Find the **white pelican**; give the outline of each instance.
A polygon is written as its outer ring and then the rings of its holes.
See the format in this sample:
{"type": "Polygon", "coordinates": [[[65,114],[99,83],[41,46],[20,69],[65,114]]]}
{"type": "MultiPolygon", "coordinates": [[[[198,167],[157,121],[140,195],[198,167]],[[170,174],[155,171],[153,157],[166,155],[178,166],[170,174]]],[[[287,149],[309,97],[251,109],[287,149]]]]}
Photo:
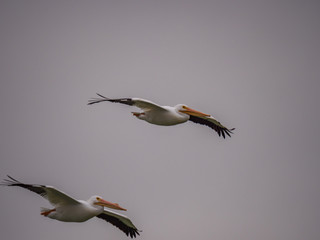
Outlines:
{"type": "Polygon", "coordinates": [[[27,189],[40,195],[49,201],[54,207],[53,209],[42,208],[41,215],[64,222],[83,222],[95,217],[100,218],[112,224],[120,229],[128,236],[135,238],[137,233],[139,236],[139,231],[133,224],[130,219],[126,216],[109,210],[105,210],[104,207],[112,208],[113,209],[127,211],[116,203],[112,203],[105,200],[98,196],[93,196],[86,201],[82,200],[77,200],[54,188],[54,187],[42,185],[27,184],[20,182],[8,175],[8,179],[4,179],[4,182],[0,185],[13,186],[18,186],[27,189]]]}
{"type": "Polygon", "coordinates": [[[179,124],[183,123],[189,120],[193,122],[209,126],[217,132],[219,136],[223,136],[224,139],[226,134],[231,138],[230,134],[235,128],[229,129],[224,126],[218,121],[210,115],[194,110],[183,104],[179,104],[173,107],[169,106],[161,106],[154,103],[150,101],[139,98],[125,98],[111,99],[101,95],[97,93],[100,98],[94,98],[89,101],[88,105],[89,105],[106,101],[120,103],[132,106],[135,106],[143,110],[143,112],[133,112],[131,113],[139,119],[144,120],[152,124],[167,126],[179,124]]]}

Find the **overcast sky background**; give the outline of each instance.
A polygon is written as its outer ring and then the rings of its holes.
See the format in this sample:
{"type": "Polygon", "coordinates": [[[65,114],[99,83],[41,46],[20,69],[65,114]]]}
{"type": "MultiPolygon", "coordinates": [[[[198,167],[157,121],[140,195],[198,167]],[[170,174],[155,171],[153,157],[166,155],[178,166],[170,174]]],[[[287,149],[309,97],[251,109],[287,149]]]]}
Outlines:
{"type": "MultiPolygon", "coordinates": [[[[140,0],[88,1],[20,1],[2,0],[0,8],[1,52],[0,123],[0,177],[5,178],[7,173],[24,182],[52,185],[81,200],[97,194],[128,209],[125,213],[142,232],[139,240],[184,239],[246,240],[250,239],[269,240],[320,240],[320,147],[319,143],[320,101],[319,91],[320,87],[320,5],[318,1],[225,1],[144,1],[140,0]],[[141,97],[163,105],[185,104],[200,111],[211,114],[227,126],[236,128],[232,138],[222,139],[208,127],[190,123],[169,127],[151,125],[132,116],[130,112],[138,109],[123,105],[108,103],[88,106],[87,101],[97,92],[110,97],[141,97]]],[[[99,219],[94,219],[82,224],[59,222],[40,216],[40,207],[51,206],[44,199],[24,189],[2,187],[0,191],[0,237],[7,240],[26,239],[128,239],[117,228],[99,219]]]]}

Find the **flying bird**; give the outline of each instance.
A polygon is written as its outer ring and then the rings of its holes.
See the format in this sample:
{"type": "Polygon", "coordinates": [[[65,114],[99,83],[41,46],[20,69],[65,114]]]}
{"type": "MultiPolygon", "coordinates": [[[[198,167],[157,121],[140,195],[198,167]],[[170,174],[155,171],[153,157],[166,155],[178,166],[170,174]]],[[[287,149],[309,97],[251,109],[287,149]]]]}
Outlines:
{"type": "Polygon", "coordinates": [[[135,106],[143,110],[140,112],[132,112],[133,115],[139,119],[144,120],[152,124],[165,126],[169,126],[183,123],[189,121],[187,120],[197,123],[208,126],[213,129],[217,132],[219,136],[225,137],[227,134],[230,138],[232,132],[235,128],[229,129],[224,126],[218,121],[210,115],[195,110],[183,104],[179,104],[173,107],[169,106],[161,106],[152,102],[151,101],[139,98],[123,98],[111,99],[97,93],[97,95],[100,97],[89,100],[88,106],[89,105],[106,101],[111,102],[120,103],[132,106],[135,106]]]}
{"type": "Polygon", "coordinates": [[[113,209],[126,211],[127,210],[119,206],[119,204],[110,202],[103,199],[99,196],[93,196],[86,201],[82,200],[77,200],[73,198],[51,186],[30,184],[23,183],[15,179],[8,175],[8,179],[5,179],[1,185],[10,186],[16,186],[24,188],[36,193],[48,200],[54,207],[54,209],[42,208],[41,215],[64,222],[83,222],[95,217],[102,219],[116,226],[128,236],[134,238],[138,235],[140,235],[138,230],[127,216],[108,210],[104,209],[104,207],[112,208],[113,209]]]}

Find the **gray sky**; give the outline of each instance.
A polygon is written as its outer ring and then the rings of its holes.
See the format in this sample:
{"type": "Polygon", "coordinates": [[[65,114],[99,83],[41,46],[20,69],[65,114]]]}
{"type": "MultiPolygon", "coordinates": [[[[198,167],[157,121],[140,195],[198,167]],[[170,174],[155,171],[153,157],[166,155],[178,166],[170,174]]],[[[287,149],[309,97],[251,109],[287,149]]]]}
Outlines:
{"type": "MultiPolygon", "coordinates": [[[[9,174],[25,182],[52,185],[79,199],[85,199],[97,194],[128,209],[126,213],[143,232],[138,239],[161,240],[165,239],[270,240],[320,240],[319,141],[320,101],[319,1],[139,1],[14,1],[1,1],[0,15],[1,44],[0,133],[1,179],[9,174]],[[112,97],[142,97],[166,106],[184,103],[195,109],[211,114],[227,126],[236,128],[234,136],[224,140],[208,127],[192,123],[187,123],[172,127],[162,127],[149,124],[131,116],[132,107],[109,103],[87,106],[87,101],[97,92],[112,97]]],[[[95,218],[83,224],[59,222],[40,216],[40,207],[50,206],[45,200],[31,192],[17,188],[1,188],[0,208],[0,237],[7,240],[24,239],[126,239],[125,235],[110,224],[95,218]]]]}

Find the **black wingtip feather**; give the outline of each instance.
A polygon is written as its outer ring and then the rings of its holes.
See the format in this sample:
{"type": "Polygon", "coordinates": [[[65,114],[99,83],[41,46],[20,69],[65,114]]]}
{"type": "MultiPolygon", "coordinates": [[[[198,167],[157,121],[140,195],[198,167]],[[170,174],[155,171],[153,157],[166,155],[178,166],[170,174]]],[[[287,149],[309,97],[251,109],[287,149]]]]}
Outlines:
{"type": "Polygon", "coordinates": [[[115,103],[120,103],[132,106],[133,104],[134,106],[134,100],[133,102],[132,98],[123,98],[111,99],[104,96],[98,93],[95,93],[101,98],[95,98],[89,99],[88,105],[92,105],[93,104],[102,102],[107,101],[115,103]]]}
{"type": "Polygon", "coordinates": [[[126,225],[118,219],[115,217],[107,215],[102,213],[103,214],[101,214],[97,216],[96,217],[100,218],[108,222],[117,227],[126,234],[126,235],[131,237],[132,238],[136,238],[136,235],[140,235],[139,233],[140,231],[138,229],[130,227],[126,225]]]}
{"type": "Polygon", "coordinates": [[[15,186],[15,184],[21,184],[21,182],[20,182],[9,175],[6,176],[10,179],[3,179],[1,184],[0,182],[0,185],[9,186],[15,186]]]}
{"type": "Polygon", "coordinates": [[[225,138],[227,134],[230,138],[231,137],[230,133],[233,134],[233,132],[232,132],[235,128],[230,129],[223,127],[219,126],[212,122],[202,118],[198,117],[197,117],[190,115],[190,116],[189,120],[196,123],[208,126],[209,127],[216,131],[220,138],[221,135],[225,140],[225,138]]]}
{"type": "Polygon", "coordinates": [[[0,185],[11,186],[16,186],[21,187],[38,194],[43,197],[47,196],[46,195],[45,186],[43,185],[38,185],[26,184],[19,181],[8,175],[7,174],[8,179],[3,179],[3,181],[0,185]]]}
{"type": "Polygon", "coordinates": [[[19,181],[9,175],[6,176],[11,179],[13,181],[18,183],[19,181]]]}
{"type": "Polygon", "coordinates": [[[107,99],[105,100],[110,100],[110,99],[98,93],[95,93],[102,98],[107,99]]]}
{"type": "Polygon", "coordinates": [[[105,101],[109,101],[110,99],[98,93],[95,93],[100,97],[102,98],[93,98],[89,100],[88,105],[90,105],[101,102],[105,101]]]}

